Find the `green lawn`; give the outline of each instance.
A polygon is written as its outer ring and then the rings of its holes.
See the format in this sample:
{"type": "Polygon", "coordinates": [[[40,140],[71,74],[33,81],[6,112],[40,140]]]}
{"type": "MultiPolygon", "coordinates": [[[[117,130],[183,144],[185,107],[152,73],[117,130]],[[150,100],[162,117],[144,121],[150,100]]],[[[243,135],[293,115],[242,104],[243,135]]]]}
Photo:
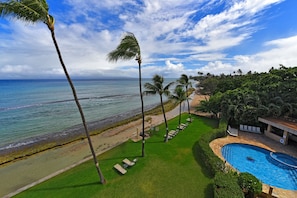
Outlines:
{"type": "MultiPolygon", "coordinates": [[[[195,142],[199,139],[202,134],[210,132],[216,125],[215,121],[205,118],[195,116],[194,121],[183,131],[167,143],[163,142],[165,132],[164,125],[159,126],[159,132],[157,132],[149,139],[145,142],[145,157],[141,158],[141,142],[136,143],[129,141],[99,156],[100,166],[108,184],[101,185],[95,168],[92,161],[87,162],[43,183],[36,186],[16,196],[17,197],[114,197],[195,197],[213,197],[212,179],[203,174],[201,166],[195,159],[198,159],[194,155],[194,148],[195,142]],[[138,158],[137,164],[127,170],[129,171],[125,175],[121,175],[113,169],[113,165],[117,163],[121,164],[121,161],[126,157],[130,159],[138,158]]],[[[178,122],[178,118],[169,121],[169,129],[175,129],[178,122]]],[[[187,114],[184,114],[182,120],[186,120],[187,114]]]]}

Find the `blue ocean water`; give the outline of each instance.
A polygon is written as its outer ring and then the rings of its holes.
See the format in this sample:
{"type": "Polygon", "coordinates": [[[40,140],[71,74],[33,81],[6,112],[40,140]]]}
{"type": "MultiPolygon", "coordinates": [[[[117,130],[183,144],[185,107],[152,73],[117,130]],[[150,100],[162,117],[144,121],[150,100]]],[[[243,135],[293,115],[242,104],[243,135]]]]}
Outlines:
{"type": "MultiPolygon", "coordinates": [[[[20,145],[28,143],[32,139],[37,136],[48,135],[74,128],[81,124],[81,120],[80,115],[74,101],[70,87],[66,80],[0,80],[0,150],[6,148],[16,142],[20,145]]],[[[73,80],[74,84],[87,121],[89,123],[99,121],[108,117],[122,115],[122,114],[129,115],[140,111],[141,103],[140,103],[138,79],[103,79],[99,80],[73,80]]],[[[159,96],[144,96],[144,106],[149,107],[159,104],[159,96]]],[[[150,82],[150,79],[144,79],[142,83],[150,82]]],[[[168,79],[167,82],[174,81],[174,79],[168,79]]]]}

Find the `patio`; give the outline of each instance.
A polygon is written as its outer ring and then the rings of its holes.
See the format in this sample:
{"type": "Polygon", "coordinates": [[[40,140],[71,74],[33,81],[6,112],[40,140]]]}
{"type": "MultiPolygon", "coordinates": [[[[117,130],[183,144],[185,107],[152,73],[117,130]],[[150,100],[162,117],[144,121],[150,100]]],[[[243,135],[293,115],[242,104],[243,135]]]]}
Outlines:
{"type": "MultiPolygon", "coordinates": [[[[215,154],[223,160],[225,160],[224,159],[221,152],[221,148],[225,145],[231,143],[238,143],[251,144],[257,146],[276,152],[280,152],[288,154],[296,158],[297,158],[297,146],[292,144],[288,145],[284,145],[269,138],[262,134],[257,134],[239,131],[239,133],[237,137],[229,136],[222,138],[216,139],[210,143],[210,146],[215,154]]],[[[273,190],[273,194],[277,195],[277,197],[284,198],[293,197],[297,197],[297,191],[294,191],[286,190],[278,188],[274,188],[273,190]]],[[[269,191],[269,186],[264,184],[263,185],[263,192],[268,193],[269,191]]],[[[226,164],[230,166],[228,163],[226,164]]]]}

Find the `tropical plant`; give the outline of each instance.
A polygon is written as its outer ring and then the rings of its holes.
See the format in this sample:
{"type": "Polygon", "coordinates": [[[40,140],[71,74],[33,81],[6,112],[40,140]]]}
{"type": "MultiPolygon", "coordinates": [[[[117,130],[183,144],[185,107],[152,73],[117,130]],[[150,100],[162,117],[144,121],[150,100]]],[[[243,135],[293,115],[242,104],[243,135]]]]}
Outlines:
{"type": "Polygon", "coordinates": [[[142,120],[142,157],[144,157],[144,145],[145,141],[144,128],[144,121],[145,123],[144,114],[144,105],[143,100],[142,85],[141,80],[142,82],[141,71],[141,63],[142,63],[140,47],[138,42],[134,34],[129,32],[127,32],[122,39],[120,43],[115,50],[111,51],[107,56],[108,61],[112,62],[116,62],[120,59],[125,60],[129,60],[135,58],[135,59],[138,63],[139,79],[139,89],[141,102],[142,120]]]}
{"type": "Polygon", "coordinates": [[[209,98],[209,99],[202,100],[196,108],[197,111],[207,112],[208,113],[212,113],[214,117],[218,118],[218,113],[221,112],[221,99],[223,94],[220,92],[217,93],[209,98]]]}
{"type": "Polygon", "coordinates": [[[186,95],[187,99],[188,111],[189,118],[191,118],[190,108],[188,94],[188,88],[191,87],[192,87],[192,85],[187,75],[186,74],[182,74],[180,78],[179,77],[178,82],[181,86],[185,87],[186,95]]]}
{"type": "Polygon", "coordinates": [[[279,69],[272,68],[266,73],[249,73],[245,75],[226,75],[214,76],[208,75],[203,78],[199,78],[199,82],[198,85],[201,93],[209,93],[210,97],[208,101],[201,102],[197,110],[212,112],[220,112],[222,116],[225,120],[229,120],[229,123],[236,124],[242,123],[254,125],[259,124],[258,117],[267,117],[271,116],[275,117],[296,118],[297,116],[297,97],[296,99],[297,91],[297,67],[288,68],[282,65],[281,64],[279,69]],[[212,82],[208,80],[212,80],[216,86],[212,86],[212,82]]]}
{"type": "Polygon", "coordinates": [[[86,121],[83,111],[76,93],[76,91],[69,74],[65,65],[57,42],[55,37],[54,26],[55,21],[53,16],[48,13],[49,7],[46,0],[8,0],[8,1],[0,3],[0,17],[8,16],[12,16],[18,19],[28,22],[42,22],[46,24],[51,33],[52,38],[59,60],[67,79],[72,91],[73,96],[80,114],[85,131],[93,157],[96,168],[102,184],[106,183],[105,179],[100,169],[96,154],[93,148],[86,121]]]}
{"type": "Polygon", "coordinates": [[[179,105],[179,126],[181,123],[181,108],[182,102],[186,101],[187,99],[185,91],[181,88],[183,87],[177,86],[176,87],[173,94],[169,97],[178,103],[179,105]]]}
{"type": "Polygon", "coordinates": [[[164,120],[166,128],[166,135],[165,142],[169,141],[168,140],[168,135],[169,131],[167,121],[165,112],[164,108],[163,99],[162,95],[164,94],[167,96],[171,95],[170,94],[169,87],[175,83],[173,82],[168,83],[165,87],[163,87],[164,79],[162,76],[156,74],[153,78],[153,84],[149,83],[145,83],[144,86],[146,90],[144,93],[146,95],[154,95],[159,94],[160,98],[160,101],[162,109],[164,120]]]}
{"type": "Polygon", "coordinates": [[[249,173],[245,172],[239,174],[238,181],[239,186],[240,186],[245,194],[245,197],[248,198],[254,198],[254,197],[262,192],[262,184],[260,180],[258,179],[253,175],[249,173]]]}

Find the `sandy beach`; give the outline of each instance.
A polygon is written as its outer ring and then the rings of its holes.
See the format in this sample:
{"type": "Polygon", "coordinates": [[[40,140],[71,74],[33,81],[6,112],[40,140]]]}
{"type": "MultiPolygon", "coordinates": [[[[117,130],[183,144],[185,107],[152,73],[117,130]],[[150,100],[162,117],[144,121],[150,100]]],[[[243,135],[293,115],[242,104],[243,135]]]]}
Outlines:
{"type": "MultiPolygon", "coordinates": [[[[73,167],[87,160],[92,159],[91,153],[86,139],[84,139],[52,149],[9,163],[0,166],[1,183],[0,192],[0,197],[9,197],[37,183],[41,182],[73,167]]],[[[140,140],[139,132],[141,128],[141,120],[137,120],[121,126],[107,130],[100,134],[92,136],[92,142],[95,150],[98,155],[130,139],[135,140],[140,140]]],[[[200,101],[205,99],[205,96],[193,94],[190,102],[192,114],[195,110],[195,107],[200,101]]],[[[152,123],[145,122],[145,127],[148,129],[151,125],[154,126],[161,124],[163,121],[163,115],[159,115],[155,116],[148,116],[152,118],[152,123]]],[[[180,109],[176,108],[171,111],[166,113],[167,119],[170,119],[178,115],[180,109]]],[[[183,105],[183,111],[187,111],[186,105],[183,105]]]]}

